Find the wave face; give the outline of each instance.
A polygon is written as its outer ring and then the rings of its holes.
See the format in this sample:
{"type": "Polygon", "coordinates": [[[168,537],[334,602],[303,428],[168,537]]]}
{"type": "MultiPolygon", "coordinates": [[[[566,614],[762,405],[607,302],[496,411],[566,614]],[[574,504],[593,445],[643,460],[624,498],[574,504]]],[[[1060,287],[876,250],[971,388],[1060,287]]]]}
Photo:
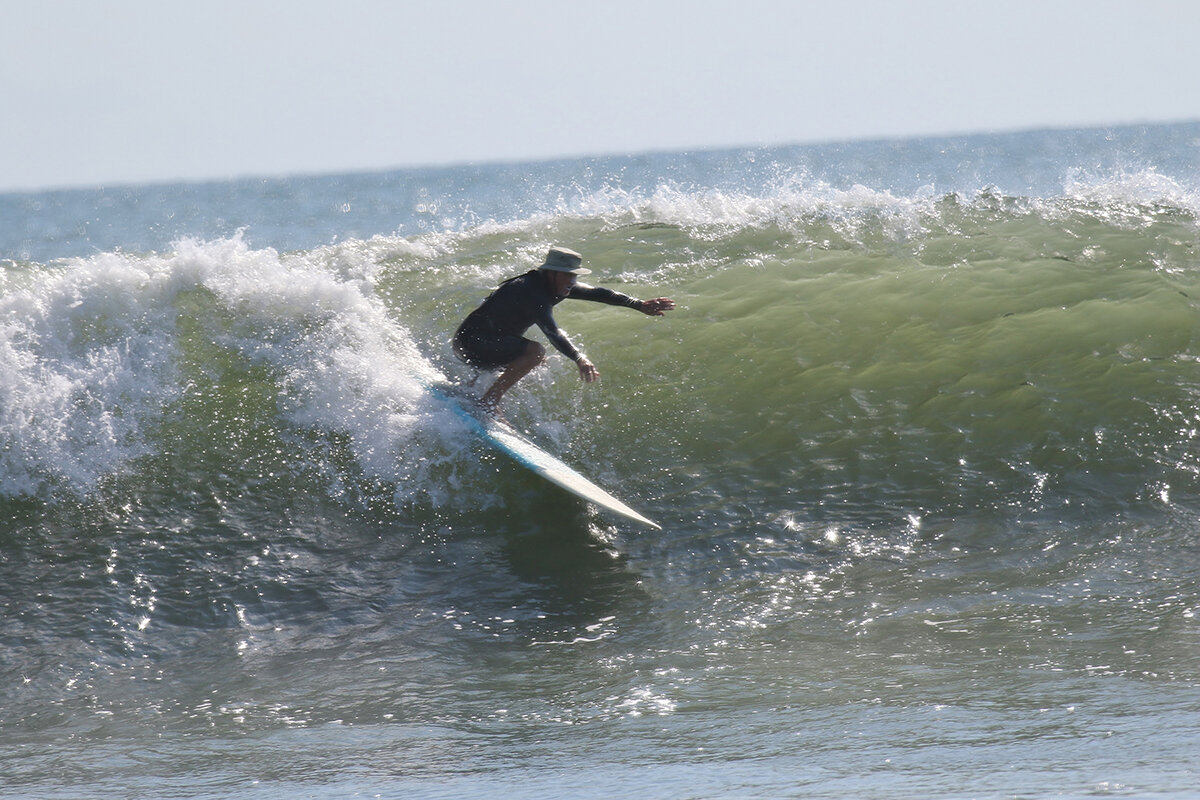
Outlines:
{"type": "Polygon", "coordinates": [[[36,794],[98,788],[141,795],[236,796],[258,779],[269,796],[415,791],[435,783],[456,796],[535,796],[558,786],[569,757],[579,794],[615,792],[650,769],[672,797],[703,784],[714,794],[780,794],[803,784],[826,796],[957,796],[966,791],[1086,793],[1096,773],[1143,794],[1186,797],[1194,748],[1200,516],[1200,289],[1196,125],[637,157],[222,184],[9,195],[0,301],[0,569],[4,783],[36,794]],[[661,320],[597,304],[564,302],[555,317],[601,369],[601,383],[585,386],[559,355],[509,394],[508,417],[665,528],[651,535],[601,515],[482,447],[423,391],[429,381],[474,379],[446,344],[457,323],[501,280],[537,265],[550,242],[581,250],[596,282],[640,297],[671,295],[679,308],[661,320]],[[75,207],[106,222],[80,234],[75,207]],[[286,772],[277,767],[283,750],[306,754],[286,772]]]}
{"type": "MultiPolygon", "coordinates": [[[[674,462],[711,470],[717,497],[789,476],[800,505],[902,506],[939,515],[999,506],[1030,513],[1058,505],[1115,504],[1194,495],[1195,215],[1182,188],[1143,174],[1052,198],[1012,198],[987,189],[965,196],[901,197],[859,186],[848,190],[788,185],[761,196],[660,187],[648,196],[606,194],[591,200],[594,209],[410,237],[391,235],[290,252],[251,247],[241,235],[211,241],[181,240],[165,253],[109,253],[51,264],[13,263],[4,282],[4,495],[90,494],[104,481],[136,473],[186,448],[198,462],[271,464],[279,471],[390,482],[402,502],[439,494],[445,479],[421,472],[461,457],[422,395],[422,383],[445,376],[473,378],[450,356],[444,342],[457,323],[499,280],[535,265],[546,241],[568,241],[585,250],[601,281],[634,294],[671,293],[682,308],[665,321],[567,303],[560,319],[607,369],[602,389],[587,392],[561,364],[536,375],[514,398],[528,425],[585,449],[619,478],[638,460],[622,441],[650,435],[674,462]]],[[[663,483],[647,495],[682,490],[663,483]]]]}

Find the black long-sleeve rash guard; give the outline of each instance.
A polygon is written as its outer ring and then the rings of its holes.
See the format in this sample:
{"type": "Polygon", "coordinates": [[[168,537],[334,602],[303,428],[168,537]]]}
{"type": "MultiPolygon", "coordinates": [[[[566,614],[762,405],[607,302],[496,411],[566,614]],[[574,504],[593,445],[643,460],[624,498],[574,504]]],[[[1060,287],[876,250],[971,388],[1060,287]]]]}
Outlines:
{"type": "Polygon", "coordinates": [[[535,323],[555,348],[573,361],[577,361],[581,354],[557,325],[552,315],[552,308],[564,299],[579,299],[636,309],[640,304],[639,299],[605,288],[576,283],[564,298],[554,296],[547,280],[537,269],[505,281],[470,314],[461,326],[460,331],[484,339],[497,336],[521,336],[535,323]]]}

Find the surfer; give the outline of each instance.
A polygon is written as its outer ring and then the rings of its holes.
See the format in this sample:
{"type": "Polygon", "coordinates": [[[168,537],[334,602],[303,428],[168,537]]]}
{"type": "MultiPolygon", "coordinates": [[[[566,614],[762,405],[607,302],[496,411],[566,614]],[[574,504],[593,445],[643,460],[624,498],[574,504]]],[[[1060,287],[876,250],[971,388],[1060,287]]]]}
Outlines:
{"type": "Polygon", "coordinates": [[[539,268],[505,281],[472,312],[458,328],[452,342],[454,351],[464,362],[483,370],[503,370],[479,401],[479,406],[488,414],[499,417],[499,402],[509,389],[546,359],[546,349],[523,335],[535,323],[557,349],[577,364],[581,380],[589,383],[599,379],[599,371],[586,356],[572,344],[553,319],[552,308],[564,299],[579,299],[633,308],[649,316],[661,316],[676,305],[668,298],[640,300],[613,290],[577,283],[578,276],[590,274],[590,270],[582,267],[582,256],[575,251],[560,247],[551,247],[543,264],[539,268]]]}

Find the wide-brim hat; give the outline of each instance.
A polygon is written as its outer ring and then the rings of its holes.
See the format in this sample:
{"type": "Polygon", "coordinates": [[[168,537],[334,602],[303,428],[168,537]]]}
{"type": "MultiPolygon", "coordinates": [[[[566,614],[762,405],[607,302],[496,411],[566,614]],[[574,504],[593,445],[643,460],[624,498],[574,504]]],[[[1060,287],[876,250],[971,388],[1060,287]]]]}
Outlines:
{"type": "Polygon", "coordinates": [[[538,269],[562,272],[578,275],[590,274],[591,270],[582,267],[582,255],[570,249],[559,247],[551,247],[548,252],[545,261],[538,269]]]}

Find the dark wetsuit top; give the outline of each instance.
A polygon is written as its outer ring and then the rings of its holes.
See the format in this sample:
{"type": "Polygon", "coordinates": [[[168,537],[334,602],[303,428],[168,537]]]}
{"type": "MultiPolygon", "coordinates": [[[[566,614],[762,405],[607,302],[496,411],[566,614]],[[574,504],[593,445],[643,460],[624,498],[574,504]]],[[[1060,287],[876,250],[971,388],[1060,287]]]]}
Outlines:
{"type": "Polygon", "coordinates": [[[482,369],[496,369],[508,364],[523,353],[528,341],[522,335],[536,323],[556,349],[575,362],[581,353],[554,322],[552,308],[563,299],[579,299],[635,308],[641,304],[639,300],[609,289],[578,284],[573,286],[565,298],[555,297],[544,274],[536,269],[505,281],[470,314],[458,328],[453,341],[455,352],[466,362],[482,369]]]}

